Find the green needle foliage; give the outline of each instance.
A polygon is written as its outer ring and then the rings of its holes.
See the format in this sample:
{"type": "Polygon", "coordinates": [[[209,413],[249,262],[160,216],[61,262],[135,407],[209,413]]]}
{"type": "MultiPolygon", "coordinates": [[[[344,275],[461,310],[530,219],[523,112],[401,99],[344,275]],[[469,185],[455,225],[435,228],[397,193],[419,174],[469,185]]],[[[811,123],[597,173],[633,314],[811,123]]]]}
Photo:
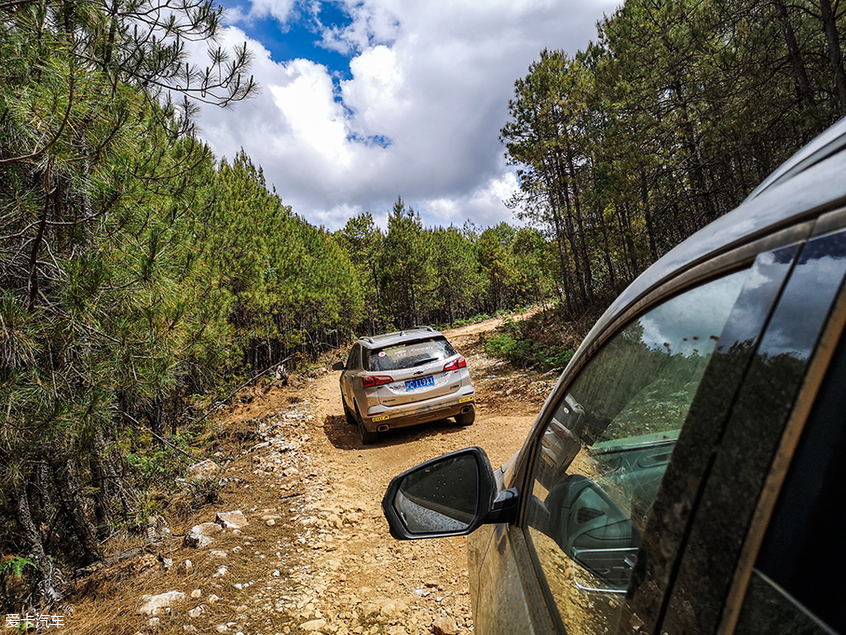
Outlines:
{"type": "Polygon", "coordinates": [[[603,306],[619,289],[679,241],[739,204],[762,179],[796,150],[846,112],[846,77],[841,54],[845,16],[837,4],[806,0],[627,0],[622,7],[599,23],[597,41],[574,56],[546,49],[515,85],[515,95],[509,105],[511,119],[500,131],[510,162],[517,167],[521,189],[510,202],[518,216],[554,240],[559,298],[569,316],[576,318],[603,306]]]}
{"type": "Polygon", "coordinates": [[[249,57],[244,50],[213,55],[208,72],[185,64],[185,42],[214,37],[220,12],[210,3],[42,2],[4,3],[0,36],[0,242],[0,416],[0,491],[7,512],[4,539],[34,562],[45,602],[59,601],[60,590],[53,581],[50,553],[61,562],[93,561],[100,557],[100,539],[130,514],[134,499],[116,443],[124,431],[162,434],[166,404],[182,387],[197,344],[220,313],[198,311],[204,291],[193,284],[199,249],[193,237],[214,199],[214,163],[208,149],[191,136],[190,101],[174,107],[169,95],[193,96],[222,105],[248,97],[254,85],[244,74],[249,57]]]}
{"type": "MultiPolygon", "coordinates": [[[[216,159],[193,131],[192,117],[199,102],[228,107],[254,92],[246,46],[226,51],[215,45],[221,10],[209,0],[36,0],[0,4],[0,380],[0,543],[31,571],[45,605],[62,601],[55,569],[100,559],[105,540],[117,531],[132,531],[153,510],[145,491],[175,477],[200,430],[191,402],[202,395],[216,396],[292,357],[315,359],[357,335],[428,323],[450,325],[555,298],[566,316],[577,319],[598,312],[625,284],[678,241],[738,204],[760,180],[803,143],[846,112],[846,80],[841,53],[844,13],[828,0],[630,0],[600,23],[596,42],[574,56],[545,50],[516,84],[508,123],[500,130],[509,161],[517,168],[521,190],[509,201],[524,226],[425,228],[420,215],[398,198],[381,229],[369,212],[350,219],[338,233],[312,226],[285,204],[243,150],[230,161],[216,159]],[[186,52],[197,41],[209,49],[206,67],[191,64],[186,52]]],[[[488,340],[489,351],[522,364],[561,367],[570,355],[556,343],[531,342],[514,328],[488,340]]]]}

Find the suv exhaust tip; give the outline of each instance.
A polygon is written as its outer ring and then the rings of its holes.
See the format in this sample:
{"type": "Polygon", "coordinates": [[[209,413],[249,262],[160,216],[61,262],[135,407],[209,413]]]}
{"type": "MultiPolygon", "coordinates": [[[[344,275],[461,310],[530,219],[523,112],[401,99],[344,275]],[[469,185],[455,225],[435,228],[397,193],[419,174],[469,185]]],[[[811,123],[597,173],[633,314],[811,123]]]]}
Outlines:
{"type": "Polygon", "coordinates": [[[389,430],[389,426],[386,424],[382,424],[378,426],[377,427],[377,432],[384,432],[388,430],[389,430]]]}
{"type": "Polygon", "coordinates": [[[466,414],[468,413],[472,410],[472,406],[466,406],[461,409],[461,414],[466,414]]]}

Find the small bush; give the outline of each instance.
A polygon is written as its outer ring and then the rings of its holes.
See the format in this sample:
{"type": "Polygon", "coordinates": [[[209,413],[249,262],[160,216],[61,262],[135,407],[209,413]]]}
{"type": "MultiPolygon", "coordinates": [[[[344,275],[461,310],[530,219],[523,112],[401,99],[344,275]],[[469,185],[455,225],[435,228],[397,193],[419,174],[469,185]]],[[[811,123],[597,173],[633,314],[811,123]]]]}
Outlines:
{"type": "Polygon", "coordinates": [[[573,351],[560,347],[553,347],[543,343],[521,338],[516,328],[510,328],[485,340],[485,351],[487,355],[502,358],[513,364],[524,368],[533,367],[541,369],[558,368],[565,366],[573,356],[573,351]]]}

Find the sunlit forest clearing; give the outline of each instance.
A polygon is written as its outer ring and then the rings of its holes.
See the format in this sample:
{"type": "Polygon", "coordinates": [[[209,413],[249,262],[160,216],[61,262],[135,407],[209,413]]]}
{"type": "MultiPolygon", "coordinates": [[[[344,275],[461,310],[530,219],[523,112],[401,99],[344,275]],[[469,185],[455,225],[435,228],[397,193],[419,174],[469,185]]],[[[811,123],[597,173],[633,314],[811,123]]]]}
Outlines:
{"type": "Polygon", "coordinates": [[[502,334],[491,349],[523,364],[563,365],[574,343],[560,334],[600,313],[621,289],[678,242],[736,206],[780,163],[846,112],[846,74],[842,55],[846,7],[824,0],[631,0],[600,22],[593,44],[574,54],[545,49],[519,79],[500,136],[521,187],[507,203],[515,213],[514,225],[429,227],[399,196],[382,229],[366,211],[335,232],[308,223],[308,210],[291,209],[244,151],[229,160],[214,156],[192,124],[197,101],[235,108],[255,91],[248,48],[215,49],[222,10],[211,1],[27,0],[0,4],[0,306],[0,555],[6,609],[20,608],[21,598],[44,607],[60,605],[64,573],[101,560],[113,538],[139,536],[157,507],[150,488],[168,488],[210,430],[204,413],[215,401],[268,369],[298,370],[357,336],[422,324],[449,326],[529,305],[554,305],[502,334]],[[212,47],[208,69],[186,63],[186,41],[207,40],[212,47]]]}

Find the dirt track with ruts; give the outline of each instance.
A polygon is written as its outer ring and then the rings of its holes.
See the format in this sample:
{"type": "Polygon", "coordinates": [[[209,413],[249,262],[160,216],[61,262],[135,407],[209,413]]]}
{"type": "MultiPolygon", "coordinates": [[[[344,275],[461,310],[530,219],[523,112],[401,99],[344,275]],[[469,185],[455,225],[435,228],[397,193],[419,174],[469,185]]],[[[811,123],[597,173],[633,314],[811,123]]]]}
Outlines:
{"type": "Polygon", "coordinates": [[[421,462],[447,452],[475,445],[483,447],[496,467],[512,456],[521,446],[556,376],[516,371],[500,361],[485,357],[478,335],[497,326],[498,319],[446,332],[456,349],[466,356],[477,393],[476,423],[464,428],[449,420],[383,433],[375,445],[362,446],[357,431],[343,416],[337,374],[322,368],[307,376],[291,377],[285,387],[276,382],[252,388],[217,419],[233,443],[221,443],[215,460],[225,467],[213,477],[224,483],[220,500],[167,527],[152,527],[161,537],[144,555],[98,571],[78,582],[74,614],[65,619],[71,633],[227,633],[249,635],[320,633],[325,635],[368,634],[408,635],[433,633],[454,634],[472,632],[465,538],[400,542],[391,538],[379,504],[391,477],[421,462]],[[215,534],[210,545],[200,548],[184,547],[182,536],[195,524],[215,521],[218,512],[241,510],[249,524],[215,534]],[[153,614],[139,612],[144,606],[143,596],[153,596],[175,591],[171,604],[153,614]]]}

